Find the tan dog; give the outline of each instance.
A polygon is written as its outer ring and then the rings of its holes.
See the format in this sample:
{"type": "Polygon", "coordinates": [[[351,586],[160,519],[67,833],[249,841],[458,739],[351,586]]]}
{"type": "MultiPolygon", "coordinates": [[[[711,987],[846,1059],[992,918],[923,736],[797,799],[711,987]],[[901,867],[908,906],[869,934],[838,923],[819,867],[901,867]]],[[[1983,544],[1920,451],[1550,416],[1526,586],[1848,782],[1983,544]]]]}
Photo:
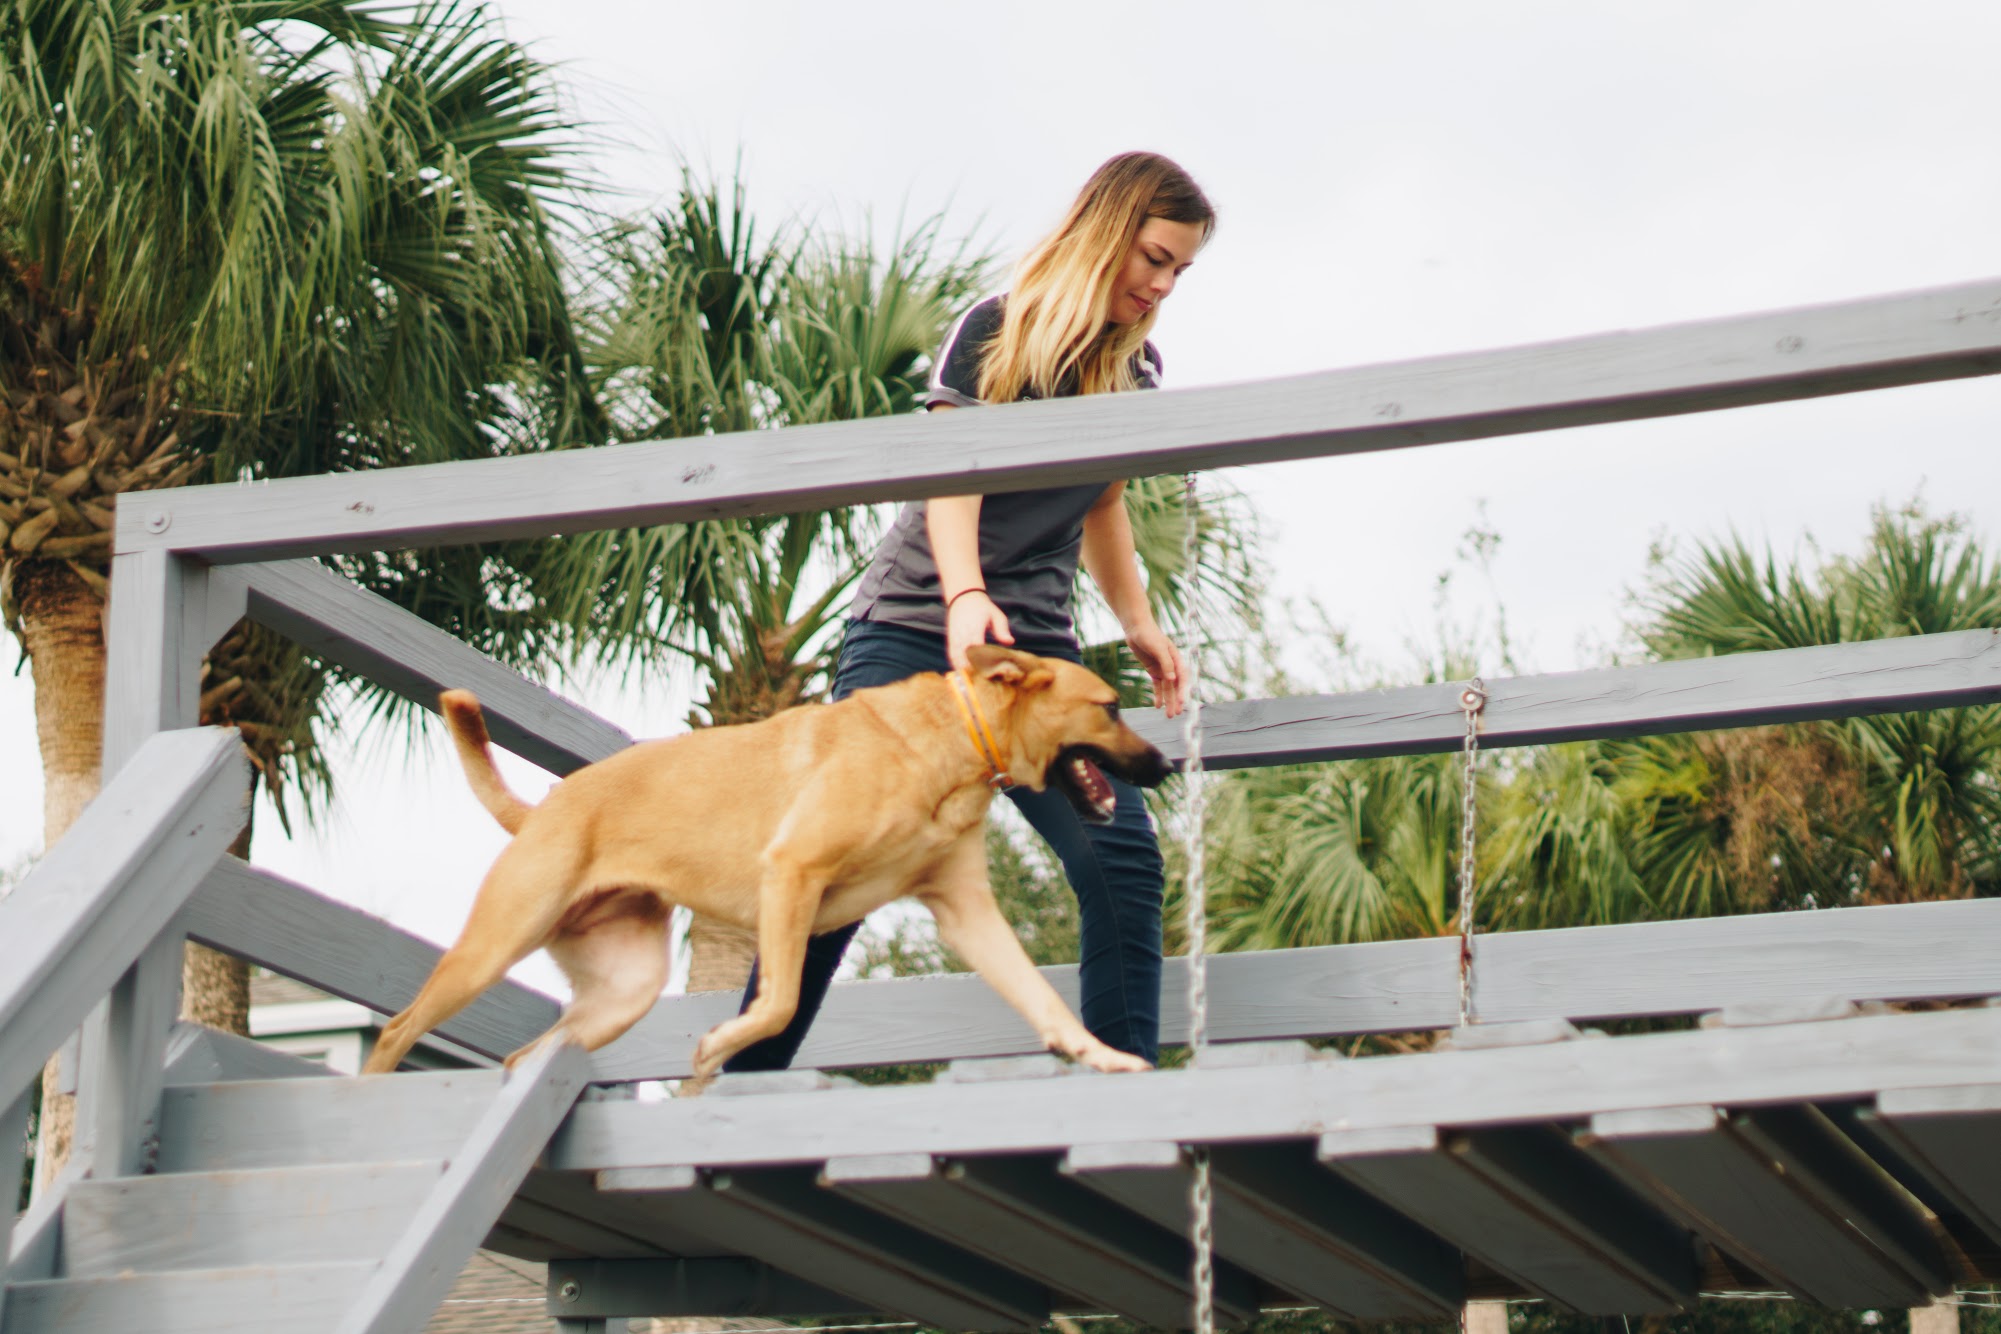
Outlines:
{"type": "Polygon", "coordinates": [[[621,1035],[651,1009],[666,982],[668,913],[675,904],[757,932],[761,985],[749,1009],[705,1034],[695,1053],[696,1073],[707,1077],[740,1049],[783,1030],[795,1013],[808,937],[852,923],[895,898],[914,895],[934,913],[941,939],[1022,1014],[1048,1047],[1102,1070],[1142,1070],[1147,1063],[1093,1038],[1033,966],[996,905],[987,878],[983,823],[994,794],[988,748],[1016,783],[1038,790],[1053,782],[1094,823],[1111,819],[1112,791],[1098,765],[1140,785],[1156,786],[1170,770],[1162,754],[1119,720],[1115,691],[1082,666],[985,644],[971,650],[972,678],[927,674],[765,720],[642,743],[571,775],[532,809],[507,789],[494,768],[479,704],[468,692],[449,691],[440,699],[475,794],[515,839],[488,872],[459,941],[446,952],[412,1004],[387,1024],[364,1072],[391,1072],[421,1034],[452,1016],[534,949],[546,948],[571,980],[574,997],[555,1027],[508,1062],[547,1042],[568,1040],[595,1051],[621,1035]]]}

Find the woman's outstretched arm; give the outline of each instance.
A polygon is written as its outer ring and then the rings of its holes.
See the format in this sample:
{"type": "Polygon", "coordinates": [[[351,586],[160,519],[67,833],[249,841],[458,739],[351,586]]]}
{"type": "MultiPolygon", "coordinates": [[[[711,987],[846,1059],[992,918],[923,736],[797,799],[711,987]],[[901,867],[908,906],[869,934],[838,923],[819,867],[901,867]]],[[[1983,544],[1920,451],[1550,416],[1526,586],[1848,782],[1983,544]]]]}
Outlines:
{"type": "Polygon", "coordinates": [[[1179,649],[1168,639],[1153,616],[1139,568],[1130,521],[1123,500],[1124,482],[1111,484],[1085,517],[1080,555],[1083,564],[1123,628],[1130,648],[1153,682],[1154,698],[1169,718],[1179,715],[1186,703],[1186,671],[1179,649]]]}

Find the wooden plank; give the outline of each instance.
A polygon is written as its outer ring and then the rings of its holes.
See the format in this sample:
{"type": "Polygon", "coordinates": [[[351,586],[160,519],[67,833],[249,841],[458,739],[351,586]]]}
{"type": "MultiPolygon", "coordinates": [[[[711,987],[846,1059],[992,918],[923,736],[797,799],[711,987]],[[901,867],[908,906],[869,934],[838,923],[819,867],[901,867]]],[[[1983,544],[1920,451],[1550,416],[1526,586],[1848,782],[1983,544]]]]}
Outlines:
{"type": "Polygon", "coordinates": [[[151,1334],[268,1334],[276,1322],[291,1330],[328,1329],[372,1267],[359,1264],[331,1264],[210,1271],[192,1270],[159,1274],[33,1281],[17,1284],[10,1293],[6,1334],[75,1334],[79,1331],[144,1330],[151,1334]]]}
{"type": "Polygon", "coordinates": [[[885,1153],[973,1154],[1060,1151],[1079,1144],[1145,1139],[1189,1143],[1285,1138],[1345,1129],[1579,1121],[1599,1112],[1694,1102],[1730,1106],[1862,1098],[1887,1090],[1945,1085],[1982,1078],[2001,1039],[2001,1009],[1977,1008],[1856,1018],[1838,1023],[1669,1033],[1596,1041],[1216,1071],[1180,1070],[1068,1080],[1054,1102],[1044,1081],[899,1086],[824,1094],[778,1094],[714,1104],[705,1099],[578,1106],[551,1147],[551,1168],[580,1171],[690,1164],[795,1163],[885,1153]]]}
{"type": "Polygon", "coordinates": [[[350,550],[406,548],[921,497],[948,491],[1003,491],[1509,435],[1993,373],[2001,367],[2001,282],[1990,280],[1947,288],[1211,388],[1055,400],[932,417],[911,416],[408,468],[141,493],[120,500],[117,550],[167,548],[227,563],[350,550]]]}
{"type": "Polygon", "coordinates": [[[36,1075],[44,1058],[74,1030],[164,930],[241,827],[248,793],[247,768],[234,733],[221,729],[191,729],[154,736],[112,779],[55,846],[0,903],[0,1070],[24,1082],[36,1075]]]}
{"type": "Polygon", "coordinates": [[[1587,1314],[1656,1313],[1681,1309],[1695,1302],[1697,1273],[1693,1245],[1602,1169],[1573,1157],[1558,1133],[1543,1127],[1520,1127],[1496,1132],[1443,1134],[1427,1127],[1393,1150],[1365,1133],[1359,1141],[1339,1132],[1321,1137],[1318,1156],[1331,1171],[1530,1290],[1566,1308],[1587,1314]]]}
{"type": "MultiPolygon", "coordinates": [[[[1481,745],[1490,748],[1764,725],[1988,703],[2001,699],[2001,630],[1976,630],[1492,680],[1481,722],[1481,745]]],[[[1457,750],[1465,738],[1458,683],[1204,704],[1204,766],[1219,769],[1457,750]]],[[[1127,713],[1133,727],[1177,762],[1182,754],[1182,728],[1151,708],[1127,713]]]]}
{"type": "MultiPolygon", "coordinates": [[[[189,937],[385,1014],[396,1013],[413,998],[443,952],[439,946],[269,872],[227,857],[218,862],[189,904],[184,920],[189,937]]],[[[435,1032],[486,1056],[501,1057],[531,1041],[552,1026],[561,1011],[557,1001],[512,981],[503,980],[435,1032]]]]}
{"type": "Polygon", "coordinates": [[[2001,1133],[2001,1085],[1990,1084],[1948,1089],[1914,1089],[1885,1095],[1862,1112],[1867,1123],[1893,1140],[1923,1171],[1959,1212],[1983,1233],[1991,1244],[2001,1245],[2001,1156],[1994,1153],[2001,1133]]]}
{"type": "Polygon", "coordinates": [[[335,1078],[338,1074],[325,1065],[286,1053],[253,1039],[190,1022],[180,1022],[175,1025],[167,1047],[165,1084],[171,1087],[266,1079],[335,1078]]]}
{"type": "Polygon", "coordinates": [[[1949,1294],[1953,1287],[1943,1253],[1926,1219],[1923,1206],[1829,1121],[1816,1107],[1799,1106],[1752,1109],[1732,1116],[1735,1130],[1779,1167],[1798,1188],[1837,1202],[1844,1221],[1931,1296],[1949,1294]]]}
{"type": "MultiPolygon", "coordinates": [[[[117,556],[112,563],[113,590],[107,614],[102,773],[115,774],[159,732],[195,727],[208,607],[206,566],[189,559],[158,551],[117,556]]],[[[162,1082],[166,1036],[178,1010],[182,967],[182,934],[168,928],[132,959],[130,968],[84,1027],[78,1048],[78,1085],[70,1157],[82,1172],[121,1175],[146,1167],[162,1082]]],[[[228,828],[231,834],[243,824],[240,814],[228,828]]]]}
{"type": "MultiPolygon", "coordinates": [[[[30,1110],[31,1090],[23,1090],[0,1113],[0,1179],[13,1184],[20,1181],[26,1146],[25,1139],[30,1110]]],[[[0,1327],[4,1327],[7,1283],[16,1213],[12,1199],[0,1200],[0,1327]]]]}
{"type": "Polygon", "coordinates": [[[1828,910],[1481,936],[1475,976],[1475,1011],[1486,1021],[1559,1016],[1578,1020],[1695,1013],[1732,1006],[1836,994],[1855,1000],[1945,999],[2001,992],[2001,957],[1977,947],[2001,928],[2001,901],[1989,900],[1828,910]]]}
{"type": "Polygon", "coordinates": [[[36,1192],[27,1211],[14,1221],[10,1248],[2,1253],[5,1265],[0,1265],[0,1284],[52,1278],[59,1270],[61,1221],[68,1190],[77,1178],[75,1173],[64,1169],[52,1184],[36,1192]]]}
{"type": "Polygon", "coordinates": [[[103,773],[114,774],[156,732],[194,727],[197,717],[206,611],[206,570],[197,563],[160,550],[115,557],[112,566],[113,592],[107,614],[103,773]]]}
{"type": "Polygon", "coordinates": [[[1641,1110],[1595,1116],[1578,1142],[1588,1151],[1715,1246],[1766,1279],[1803,1298],[1833,1307],[1904,1306],[1925,1300],[1924,1288],[1854,1227],[1844,1200],[1789,1175],[1726,1117],[1708,1105],[1641,1110]]]}
{"type": "Polygon", "coordinates": [[[420,1327],[441,1300],[534,1163],[553,1131],[584,1088],[587,1063],[581,1050],[566,1043],[550,1043],[529,1054],[507,1074],[499,1096],[475,1126],[425,1200],[409,1217],[405,1227],[337,1327],[343,1334],[394,1334],[420,1327]]]}
{"type": "Polygon", "coordinates": [[[687,1259],[590,1259],[553,1261],[548,1268],[549,1309],[573,1320],[627,1316],[802,1317],[865,1312],[851,1297],[816,1286],[761,1261],[740,1257],[687,1259]]]}
{"type": "Polygon", "coordinates": [[[234,1170],[453,1157],[502,1094],[501,1073],[489,1069],[328,1080],[270,1080],[168,1088],[162,1101],[160,1173],[234,1170]]]}
{"type": "MultiPolygon", "coordinates": [[[[591,1176],[533,1170],[517,1192],[510,1210],[524,1201],[614,1230],[646,1248],[646,1254],[707,1258],[727,1254],[727,1250],[706,1237],[675,1228],[671,1223],[646,1207],[647,1196],[598,1191],[591,1176]]],[[[600,1251],[593,1254],[611,1256],[612,1252],[600,1251]]]]}
{"type": "Polygon", "coordinates": [[[436,713],[439,693],[454,688],[470,689],[480,698],[494,742],[560,776],[615,753],[633,743],[628,733],[477,651],[457,638],[312,560],[245,566],[236,571],[247,587],[249,616],[310,651],[436,713]]]}
{"type": "MultiPolygon", "coordinates": [[[[1254,954],[1219,955],[1209,959],[1210,1035],[1214,1042],[1447,1027],[1457,1021],[1456,941],[1418,940],[1254,954]]],[[[835,984],[795,1063],[798,1067],[835,1068],[892,1063],[1028,1055],[1044,1051],[1043,1044],[982,979],[969,974],[835,984]]],[[[720,992],[665,998],[623,1038],[594,1054],[593,1079],[608,1081],[684,1077],[691,1072],[692,1050],[702,1034],[738,1010],[738,992],[720,992]]],[[[1162,985],[1162,1035],[1171,1044],[1186,1039],[1184,959],[1166,959],[1162,985]]],[[[1058,965],[1040,970],[1067,1003],[1077,1004],[1076,966],[1058,965]]]]}
{"type": "MultiPolygon", "coordinates": [[[[703,1174],[679,1168],[599,1176],[600,1191],[628,1191],[677,1229],[706,1236],[733,1252],[779,1267],[807,1282],[843,1294],[866,1310],[889,1312],[945,1329],[1026,1329],[1040,1324],[1048,1314],[1048,1294],[1021,1277],[819,1189],[809,1168],[763,1179],[747,1189],[739,1173],[703,1174]]],[[[771,1101],[760,1098],[735,1100],[731,1107],[771,1101]]]]}
{"type": "Polygon", "coordinates": [[[81,1067],[71,1156],[92,1175],[123,1175],[151,1170],[156,1152],[160,1098],[164,1087],[165,1044],[179,1010],[185,936],[173,924],[147,945],[83,1025],[79,1050],[81,1067]]]}
{"type": "MultiPolygon", "coordinates": [[[[1147,1222],[1059,1175],[1050,1157],[973,1160],[941,1163],[927,1155],[894,1155],[886,1157],[836,1160],[826,1164],[820,1181],[838,1193],[998,1263],[1038,1276],[1057,1291],[1060,1309],[1114,1312],[1140,1324],[1173,1330],[1187,1324],[1192,1301],[1189,1279],[1193,1250],[1179,1233],[1147,1222]]],[[[1219,1284],[1222,1323],[1235,1324],[1256,1316],[1255,1287],[1226,1267],[1219,1284]]]]}
{"type": "MultiPolygon", "coordinates": [[[[1433,1236],[1344,1182],[1327,1180],[1313,1161],[1311,1143],[1230,1146],[1211,1151],[1215,1253],[1225,1265],[1251,1272],[1286,1293],[1355,1319],[1439,1320],[1457,1310],[1464,1288],[1458,1256],[1433,1236]]],[[[1166,1227],[1189,1228],[1192,1168],[1179,1145],[1155,1143],[1075,1147],[1064,1159],[1064,1171],[1079,1182],[1166,1227]]]]}
{"type": "MultiPolygon", "coordinates": [[[[1834,992],[1865,999],[1948,998],[2001,992],[2001,957],[1985,945],[2001,930],[2001,900],[1972,900],[1486,935],[1480,939],[1474,1003],[1485,1027],[1509,1022],[1692,1014],[1735,1005],[1834,992]]],[[[1458,1018],[1457,942],[1425,939],[1213,956],[1209,961],[1210,1037],[1220,1043],[1453,1027],[1458,1018]]],[[[1040,1052],[1035,1036],[982,980],[962,975],[835,984],[796,1062],[800,1067],[825,1068],[1040,1052]]],[[[737,1011],[737,992],[666,998],[623,1038],[593,1055],[593,1078],[606,1081],[686,1077],[699,1036],[737,1011]]],[[[1184,959],[1166,959],[1162,987],[1162,1039],[1170,1045],[1186,1041],[1184,959]]],[[[1041,970],[1069,1003],[1077,1002],[1074,965],[1041,970]]]]}
{"type": "Polygon", "coordinates": [[[64,1265],[69,1277],[109,1277],[125,1271],[146,1272],[378,1260],[443,1173],[443,1160],[357,1163],[293,1168],[169,1174],[78,1182],[70,1193],[64,1224],[64,1265]]]}

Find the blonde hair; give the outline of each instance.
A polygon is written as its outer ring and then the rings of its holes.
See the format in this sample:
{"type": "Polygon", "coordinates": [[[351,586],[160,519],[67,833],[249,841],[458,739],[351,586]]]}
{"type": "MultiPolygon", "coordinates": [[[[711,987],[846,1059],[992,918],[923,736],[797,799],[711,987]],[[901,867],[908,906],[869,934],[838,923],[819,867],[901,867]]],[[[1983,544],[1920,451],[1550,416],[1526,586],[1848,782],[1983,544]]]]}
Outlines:
{"type": "Polygon", "coordinates": [[[1090,394],[1137,388],[1133,364],[1155,320],[1154,310],[1132,325],[1109,324],[1112,287],[1143,224],[1152,217],[1201,226],[1205,243],[1214,224],[1214,209],[1197,185],[1177,164],[1158,154],[1135,152],[1114,156],[1092,173],[1059,227],[1036,245],[1021,262],[1006,301],[1002,327],[982,353],[978,397],[989,403],[1013,402],[1029,391],[1040,397],[1053,397],[1074,377],[1075,393],[1090,394]]]}

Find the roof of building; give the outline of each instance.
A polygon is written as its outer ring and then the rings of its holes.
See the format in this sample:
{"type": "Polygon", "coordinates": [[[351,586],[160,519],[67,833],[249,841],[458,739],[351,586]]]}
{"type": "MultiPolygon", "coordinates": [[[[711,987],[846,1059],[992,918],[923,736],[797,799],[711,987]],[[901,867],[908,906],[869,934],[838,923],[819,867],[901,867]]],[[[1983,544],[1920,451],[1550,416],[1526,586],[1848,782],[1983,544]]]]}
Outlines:
{"type": "Polygon", "coordinates": [[[281,1005],[330,1000],[332,996],[309,985],[261,968],[251,970],[250,984],[250,1003],[254,1006],[281,1005]]]}

